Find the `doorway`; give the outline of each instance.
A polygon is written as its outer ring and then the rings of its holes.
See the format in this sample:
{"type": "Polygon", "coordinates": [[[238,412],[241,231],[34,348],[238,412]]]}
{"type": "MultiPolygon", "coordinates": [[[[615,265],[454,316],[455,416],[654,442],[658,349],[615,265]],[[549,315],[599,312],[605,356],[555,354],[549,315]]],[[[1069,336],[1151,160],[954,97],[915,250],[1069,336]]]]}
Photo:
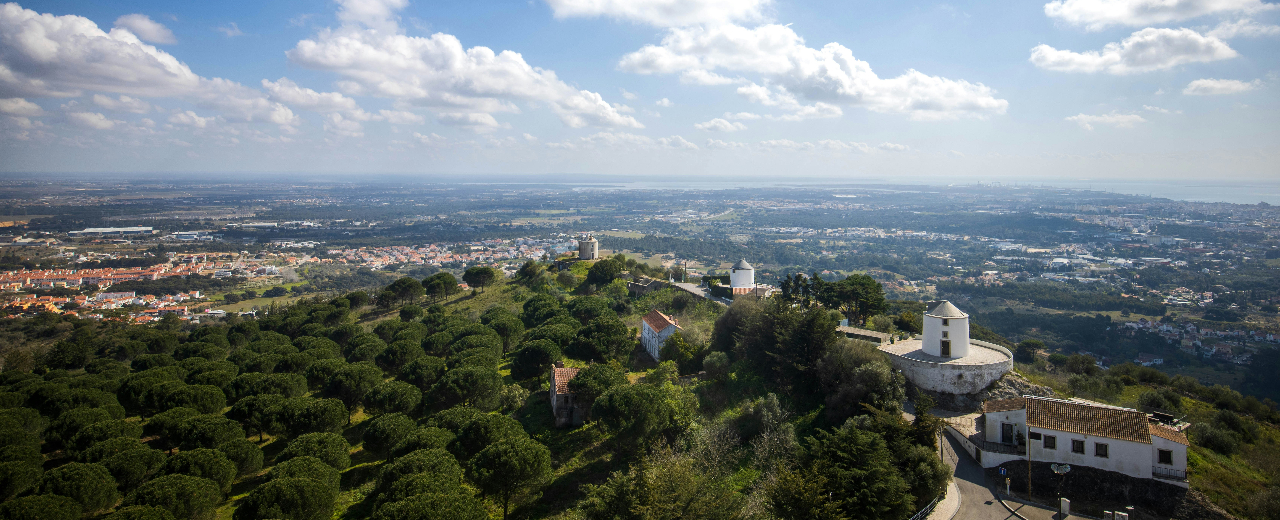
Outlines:
{"type": "Polygon", "coordinates": [[[1014,441],[1014,425],[1009,423],[1002,423],[1001,428],[1001,443],[1006,444],[1012,444],[1014,441]]]}
{"type": "Polygon", "coordinates": [[[941,357],[951,357],[951,340],[941,340],[940,345],[941,357]]]}

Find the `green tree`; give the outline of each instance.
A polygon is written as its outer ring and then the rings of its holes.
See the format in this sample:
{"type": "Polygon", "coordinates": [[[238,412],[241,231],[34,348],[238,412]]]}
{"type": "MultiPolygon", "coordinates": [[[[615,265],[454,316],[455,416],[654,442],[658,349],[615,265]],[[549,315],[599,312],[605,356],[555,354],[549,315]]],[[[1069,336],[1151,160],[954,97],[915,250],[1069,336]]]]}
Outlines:
{"type": "Polygon", "coordinates": [[[9,461],[0,463],[0,502],[7,501],[36,486],[42,475],[41,465],[27,461],[9,461]]]}
{"type": "Polygon", "coordinates": [[[100,441],[118,437],[140,438],[142,433],[142,427],[135,423],[123,420],[110,420],[97,422],[85,427],[73,437],[67,447],[69,454],[76,455],[100,441]]]}
{"type": "Polygon", "coordinates": [[[259,434],[259,441],[263,440],[263,434],[269,432],[275,432],[280,429],[279,420],[279,408],[286,398],[278,394],[260,394],[251,396],[238,400],[227,413],[227,417],[240,423],[249,434],[259,434]]]}
{"type": "Polygon", "coordinates": [[[909,486],[894,465],[892,455],[879,435],[847,425],[832,431],[819,431],[818,435],[808,439],[807,461],[813,472],[826,480],[826,487],[831,501],[837,504],[842,514],[850,518],[906,518],[911,514],[913,502],[909,486]]]}
{"type": "Polygon", "coordinates": [[[308,478],[318,481],[335,492],[339,492],[341,481],[341,476],[340,472],[317,458],[309,456],[302,456],[293,458],[278,464],[270,470],[270,480],[293,478],[308,478]]]}
{"type": "Polygon", "coordinates": [[[487,326],[494,330],[502,338],[503,350],[504,353],[510,351],[512,346],[519,343],[525,332],[524,324],[517,318],[513,316],[507,316],[488,322],[487,326]]]}
{"type": "Polygon", "coordinates": [[[387,372],[393,374],[398,374],[405,365],[425,355],[420,341],[406,340],[399,340],[393,342],[375,358],[378,365],[387,372]]]}
{"type": "Polygon", "coordinates": [[[104,520],[175,520],[174,516],[167,510],[159,507],[149,506],[130,506],[120,508],[111,514],[105,517],[104,520]]]}
{"type": "Polygon", "coordinates": [[[584,360],[605,361],[613,359],[623,359],[634,349],[636,342],[634,333],[615,315],[607,315],[594,320],[579,330],[575,339],[565,350],[565,354],[574,358],[584,360]]]}
{"type": "Polygon", "coordinates": [[[816,372],[820,383],[819,388],[825,395],[825,410],[829,423],[838,424],[849,417],[866,413],[866,405],[883,410],[897,410],[905,397],[905,378],[888,364],[872,344],[865,342],[842,340],[828,352],[816,366],[816,372]]]}
{"type": "Polygon", "coordinates": [[[831,500],[831,494],[826,490],[827,479],[821,475],[810,471],[781,469],[772,485],[767,488],[766,499],[771,513],[780,520],[845,520],[849,518],[841,512],[839,503],[831,500]]]}
{"type": "Polygon", "coordinates": [[[652,441],[661,437],[671,441],[691,424],[693,413],[696,409],[696,398],[688,391],[670,384],[661,386],[647,385],[625,385],[615,386],[596,399],[591,411],[599,420],[605,430],[615,435],[615,442],[633,449],[644,449],[652,441]]]}
{"type": "Polygon", "coordinates": [[[1039,352],[1045,350],[1045,345],[1042,341],[1034,339],[1028,339],[1017,344],[1014,351],[1015,360],[1024,363],[1033,363],[1037,357],[1039,352]]]}
{"type": "Polygon", "coordinates": [[[743,496],[734,491],[734,486],[725,473],[699,463],[693,456],[677,454],[664,447],[645,457],[625,471],[614,472],[602,485],[585,485],[586,497],[579,508],[587,520],[640,520],[653,519],[674,520],[684,518],[727,520],[742,517],[743,496]]]}
{"type": "Polygon", "coordinates": [[[390,450],[390,457],[394,459],[421,449],[442,449],[448,447],[455,437],[454,433],[442,428],[428,426],[416,429],[408,434],[390,450]]]}
{"type": "Polygon", "coordinates": [[[495,409],[502,385],[501,375],[494,369],[488,367],[472,366],[460,366],[445,373],[433,387],[431,393],[434,399],[444,407],[448,408],[461,404],[485,410],[495,409]]]}
{"type": "Polygon", "coordinates": [[[521,381],[544,375],[553,363],[562,359],[561,351],[555,343],[545,339],[526,341],[520,350],[516,350],[511,366],[511,375],[516,381],[521,381]]]}
{"type": "Polygon", "coordinates": [[[664,342],[660,352],[661,361],[674,361],[679,369],[679,374],[689,374],[697,372],[702,360],[700,355],[702,349],[697,345],[688,343],[681,332],[677,331],[669,336],[664,342]]]}
{"type": "Polygon", "coordinates": [[[475,456],[470,465],[470,477],[485,494],[497,497],[503,505],[503,518],[507,519],[511,499],[526,489],[538,485],[552,474],[549,450],[541,444],[529,438],[516,438],[503,440],[489,446],[475,456]]]}
{"type": "Polygon", "coordinates": [[[180,474],[209,479],[218,484],[223,494],[230,490],[230,485],[237,475],[236,465],[227,458],[222,452],[211,449],[202,448],[191,450],[185,450],[169,457],[161,470],[161,474],[180,474]]]}
{"type": "Polygon", "coordinates": [[[306,397],[301,397],[284,400],[273,410],[276,416],[276,422],[279,426],[279,432],[291,438],[309,433],[330,432],[340,432],[349,420],[349,413],[342,401],[333,398],[317,399],[306,397]]]}
{"type": "Polygon", "coordinates": [[[263,467],[264,457],[262,449],[255,443],[246,439],[239,439],[218,444],[217,449],[221,452],[235,465],[238,477],[255,473],[263,467]]]}
{"type": "Polygon", "coordinates": [[[446,370],[446,363],[444,359],[432,356],[424,356],[410,362],[401,369],[399,379],[413,385],[423,392],[429,391],[446,370]]]}
{"type": "Polygon", "coordinates": [[[490,267],[480,266],[474,266],[467,269],[463,275],[463,281],[473,288],[478,288],[482,289],[492,284],[497,280],[502,278],[502,273],[490,267]]]}
{"type": "Polygon", "coordinates": [[[366,408],[373,413],[381,414],[390,413],[396,413],[411,414],[415,412],[422,397],[422,391],[412,384],[401,381],[387,381],[375,387],[365,396],[366,408]]]}
{"type": "Polygon", "coordinates": [[[301,520],[322,520],[332,517],[332,512],[337,493],[320,482],[309,478],[274,479],[256,488],[241,501],[234,514],[234,520],[257,520],[278,519],[301,520]]]}
{"type": "Polygon", "coordinates": [[[370,421],[363,434],[363,442],[364,448],[372,453],[385,457],[391,449],[416,429],[416,422],[402,413],[386,413],[370,421]]]}
{"type": "Polygon", "coordinates": [[[461,428],[451,447],[454,454],[458,456],[459,460],[468,460],[487,447],[495,443],[508,439],[528,437],[521,424],[517,421],[508,416],[495,414],[480,414],[461,428]]]}
{"type": "Polygon", "coordinates": [[[399,314],[400,320],[404,322],[412,322],[420,319],[423,315],[423,309],[416,305],[405,305],[400,309],[399,314]]]}
{"type": "Polygon", "coordinates": [[[328,381],[325,388],[325,395],[339,399],[349,410],[353,410],[361,403],[365,394],[383,381],[383,371],[371,362],[360,362],[350,364],[339,369],[328,381]]]}
{"type": "Polygon", "coordinates": [[[433,300],[438,301],[461,291],[458,285],[458,280],[451,273],[445,272],[439,272],[423,280],[423,285],[427,293],[433,300]]]}
{"type": "Polygon", "coordinates": [[[394,294],[394,298],[399,301],[412,301],[422,296],[425,292],[421,282],[413,278],[407,277],[402,277],[391,284],[385,289],[394,294]]]}
{"type": "Polygon", "coordinates": [[[626,374],[619,365],[596,363],[582,370],[568,383],[568,390],[574,394],[576,402],[581,404],[587,421],[592,417],[592,406],[598,397],[615,387],[628,384],[626,374]]]}
{"type": "Polygon", "coordinates": [[[32,495],[8,501],[0,505],[0,519],[5,520],[77,520],[81,518],[81,506],[75,499],[58,495],[32,495]]]}
{"type": "Polygon", "coordinates": [[[350,464],[349,444],[341,435],[334,433],[310,433],[298,437],[289,442],[285,449],[276,458],[277,463],[301,456],[310,456],[318,458],[339,471],[345,470],[350,464]]]}
{"type": "Polygon", "coordinates": [[[425,449],[412,452],[384,465],[379,472],[375,489],[384,492],[389,490],[400,480],[411,475],[427,473],[437,476],[442,480],[460,483],[463,475],[463,470],[454,456],[442,449],[425,449]]]}
{"type": "Polygon", "coordinates": [[[89,464],[73,462],[53,469],[45,473],[39,484],[38,493],[70,497],[80,504],[82,512],[95,513],[111,507],[118,500],[117,483],[108,470],[99,464],[89,464]]]}
{"type": "Polygon", "coordinates": [[[461,520],[488,520],[489,518],[483,502],[471,496],[462,494],[425,493],[399,501],[390,503],[380,508],[373,516],[374,520],[417,520],[436,519],[461,520]]]}
{"type": "Polygon", "coordinates": [[[623,265],[619,262],[611,258],[608,258],[597,261],[588,271],[586,282],[598,286],[604,286],[609,284],[623,272],[623,265]]]}
{"type": "Polygon", "coordinates": [[[212,448],[225,442],[247,438],[239,423],[226,417],[213,415],[198,415],[184,421],[180,428],[180,447],[184,450],[191,450],[199,448],[212,448]]]}
{"type": "Polygon", "coordinates": [[[226,397],[221,388],[209,385],[187,385],[169,394],[167,399],[168,407],[184,407],[194,409],[204,414],[219,413],[226,405],[226,397]]]}
{"type": "Polygon", "coordinates": [[[200,520],[212,520],[219,504],[223,499],[217,483],[207,479],[178,474],[156,478],[140,486],[124,502],[124,506],[142,505],[159,507],[167,510],[177,518],[200,520]]]}

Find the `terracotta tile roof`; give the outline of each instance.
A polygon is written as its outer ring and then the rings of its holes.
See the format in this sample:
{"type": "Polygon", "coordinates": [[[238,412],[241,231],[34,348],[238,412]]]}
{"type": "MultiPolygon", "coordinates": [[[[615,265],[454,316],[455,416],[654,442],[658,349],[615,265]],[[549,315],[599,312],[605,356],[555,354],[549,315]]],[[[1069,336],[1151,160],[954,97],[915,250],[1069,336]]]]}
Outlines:
{"type": "Polygon", "coordinates": [[[660,332],[669,326],[674,325],[679,328],[678,321],[662,313],[655,309],[653,310],[642,318],[643,322],[656,332],[660,332]]]}
{"type": "Polygon", "coordinates": [[[1152,442],[1146,414],[1135,410],[1115,407],[1101,406],[1077,402],[1031,396],[1025,396],[1027,411],[1027,422],[1029,426],[1149,444],[1152,442]]]}
{"type": "Polygon", "coordinates": [[[1156,423],[1149,423],[1150,434],[1170,441],[1189,446],[1189,441],[1184,432],[1156,423]]]}
{"type": "Polygon", "coordinates": [[[1025,408],[1025,398],[1014,398],[998,400],[988,400],[983,403],[983,413],[999,412],[1017,410],[1025,408]]]}
{"type": "Polygon", "coordinates": [[[567,367],[563,368],[559,367],[553,367],[554,375],[554,380],[556,384],[556,393],[557,395],[570,393],[568,389],[568,382],[574,378],[578,373],[580,369],[567,367]]]}

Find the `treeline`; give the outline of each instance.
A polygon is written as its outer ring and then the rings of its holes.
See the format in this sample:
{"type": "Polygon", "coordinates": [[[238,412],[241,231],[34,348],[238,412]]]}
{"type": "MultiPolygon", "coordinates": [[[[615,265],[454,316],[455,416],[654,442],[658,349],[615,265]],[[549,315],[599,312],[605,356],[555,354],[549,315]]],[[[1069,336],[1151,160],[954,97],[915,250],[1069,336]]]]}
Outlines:
{"type": "Polygon", "coordinates": [[[1091,312],[1102,311],[1126,311],[1155,316],[1164,316],[1166,308],[1162,301],[1142,301],[1134,297],[1125,298],[1119,295],[1083,288],[1078,289],[1058,283],[1041,282],[1029,283],[1006,283],[1002,285],[975,285],[952,282],[942,282],[937,285],[938,293],[953,294],[962,294],[971,297],[992,297],[1032,303],[1045,308],[1091,312]]]}
{"type": "Polygon", "coordinates": [[[138,280],[121,282],[114,284],[108,289],[112,292],[134,292],[138,294],[169,295],[193,291],[213,292],[235,288],[246,280],[241,277],[214,278],[210,276],[192,274],[184,277],[178,276],[163,277],[156,280],[138,280]]]}

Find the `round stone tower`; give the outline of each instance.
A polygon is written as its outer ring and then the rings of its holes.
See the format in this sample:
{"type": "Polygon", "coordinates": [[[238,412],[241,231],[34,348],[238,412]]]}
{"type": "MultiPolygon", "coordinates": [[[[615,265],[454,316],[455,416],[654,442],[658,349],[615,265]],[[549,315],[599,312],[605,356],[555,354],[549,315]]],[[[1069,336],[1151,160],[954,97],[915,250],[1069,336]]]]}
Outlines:
{"type": "Polygon", "coordinates": [[[925,354],[946,358],[962,358],[968,355],[970,345],[968,315],[961,311],[948,301],[943,300],[926,312],[923,318],[924,333],[921,347],[925,354]]]}
{"type": "Polygon", "coordinates": [[[733,294],[747,293],[751,291],[755,288],[754,277],[754,268],[743,258],[730,269],[730,284],[733,294]]]}
{"type": "Polygon", "coordinates": [[[594,260],[599,258],[599,243],[592,235],[587,234],[578,238],[578,252],[580,260],[594,260]]]}

